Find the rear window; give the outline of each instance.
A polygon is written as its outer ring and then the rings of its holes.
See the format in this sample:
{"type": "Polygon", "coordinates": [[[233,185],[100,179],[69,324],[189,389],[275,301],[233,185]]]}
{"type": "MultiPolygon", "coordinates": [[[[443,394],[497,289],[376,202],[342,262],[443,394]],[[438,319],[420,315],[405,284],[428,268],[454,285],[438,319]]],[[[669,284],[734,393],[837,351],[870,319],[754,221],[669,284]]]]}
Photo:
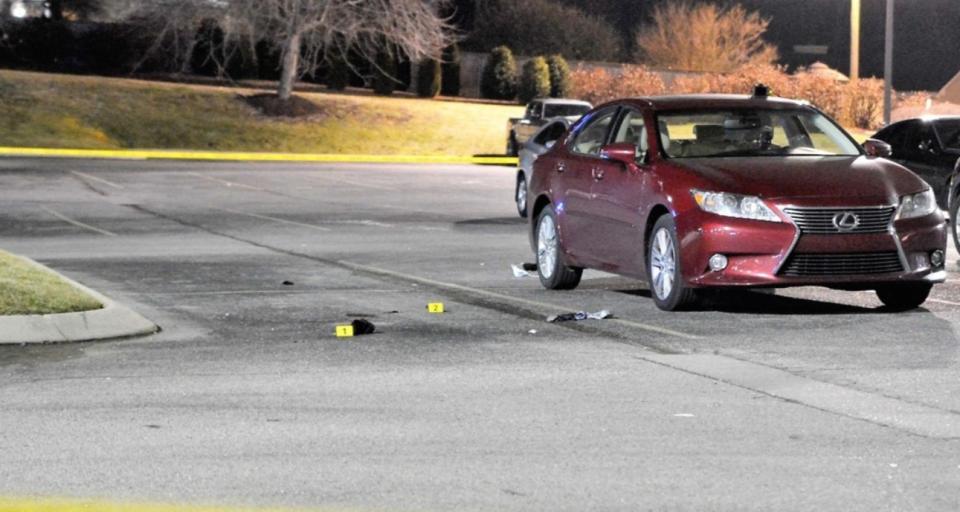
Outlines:
{"type": "Polygon", "coordinates": [[[960,119],[953,120],[944,120],[934,124],[935,129],[942,145],[945,149],[960,150],[960,119]]]}
{"type": "Polygon", "coordinates": [[[580,116],[590,110],[591,107],[584,105],[548,104],[545,106],[544,117],[557,117],[580,116]]]}

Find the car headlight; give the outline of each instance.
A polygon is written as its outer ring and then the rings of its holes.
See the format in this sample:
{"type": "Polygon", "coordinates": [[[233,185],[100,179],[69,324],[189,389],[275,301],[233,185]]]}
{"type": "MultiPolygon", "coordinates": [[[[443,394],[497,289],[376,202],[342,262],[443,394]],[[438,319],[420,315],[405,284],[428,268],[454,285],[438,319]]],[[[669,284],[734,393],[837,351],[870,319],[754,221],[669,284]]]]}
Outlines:
{"type": "Polygon", "coordinates": [[[923,192],[902,197],[900,206],[897,215],[897,219],[905,219],[921,217],[934,213],[937,209],[936,199],[933,191],[929,189],[923,192]]]}
{"type": "Polygon", "coordinates": [[[709,192],[697,190],[692,190],[693,197],[700,208],[704,211],[723,216],[765,221],[778,222],[783,222],[759,197],[717,192],[709,192]]]}

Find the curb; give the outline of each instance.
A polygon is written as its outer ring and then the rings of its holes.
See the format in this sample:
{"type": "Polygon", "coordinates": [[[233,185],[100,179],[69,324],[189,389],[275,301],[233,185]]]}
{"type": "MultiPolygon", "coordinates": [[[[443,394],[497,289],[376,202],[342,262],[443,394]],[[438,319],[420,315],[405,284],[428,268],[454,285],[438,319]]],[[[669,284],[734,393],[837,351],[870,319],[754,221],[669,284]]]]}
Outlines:
{"type": "Polygon", "coordinates": [[[31,265],[48,272],[52,272],[74,287],[92,296],[104,305],[101,309],[82,312],[42,315],[22,315],[0,316],[0,344],[33,344],[93,341],[153,334],[160,331],[160,327],[132,310],[85,286],[28,258],[18,255],[16,256],[31,265]]]}
{"type": "Polygon", "coordinates": [[[390,155],[297,154],[293,153],[197,151],[155,150],[112,150],[0,147],[0,156],[13,157],[66,158],[135,160],[183,160],[206,161],[261,162],[322,163],[399,163],[424,164],[518,165],[517,157],[499,156],[471,156],[467,157],[445,156],[390,155]]]}

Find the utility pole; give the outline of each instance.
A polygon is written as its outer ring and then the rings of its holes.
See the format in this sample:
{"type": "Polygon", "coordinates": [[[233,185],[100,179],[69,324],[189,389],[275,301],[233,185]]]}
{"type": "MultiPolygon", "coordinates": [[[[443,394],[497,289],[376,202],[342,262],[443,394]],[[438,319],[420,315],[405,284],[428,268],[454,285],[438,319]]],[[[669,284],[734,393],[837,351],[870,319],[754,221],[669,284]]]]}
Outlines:
{"type": "Polygon", "coordinates": [[[892,108],[892,90],[893,68],[894,28],[894,0],[886,0],[885,39],[884,72],[884,124],[889,125],[891,120],[892,108]]]}
{"type": "Polygon", "coordinates": [[[850,67],[849,76],[851,81],[857,81],[859,77],[860,49],[861,6],[861,0],[851,0],[851,14],[850,18],[851,22],[850,59],[850,67]]]}

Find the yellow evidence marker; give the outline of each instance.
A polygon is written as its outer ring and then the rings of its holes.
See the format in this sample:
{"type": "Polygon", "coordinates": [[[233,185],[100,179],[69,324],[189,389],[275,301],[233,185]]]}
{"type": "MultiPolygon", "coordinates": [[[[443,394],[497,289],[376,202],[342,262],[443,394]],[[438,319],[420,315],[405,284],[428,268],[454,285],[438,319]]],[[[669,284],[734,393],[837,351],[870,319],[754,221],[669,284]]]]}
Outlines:
{"type": "Polygon", "coordinates": [[[427,306],[428,313],[441,314],[445,312],[444,303],[429,303],[427,306]]]}
{"type": "Polygon", "coordinates": [[[348,337],[354,337],[354,329],[353,325],[349,324],[343,325],[337,325],[335,333],[337,338],[348,337]]]}

